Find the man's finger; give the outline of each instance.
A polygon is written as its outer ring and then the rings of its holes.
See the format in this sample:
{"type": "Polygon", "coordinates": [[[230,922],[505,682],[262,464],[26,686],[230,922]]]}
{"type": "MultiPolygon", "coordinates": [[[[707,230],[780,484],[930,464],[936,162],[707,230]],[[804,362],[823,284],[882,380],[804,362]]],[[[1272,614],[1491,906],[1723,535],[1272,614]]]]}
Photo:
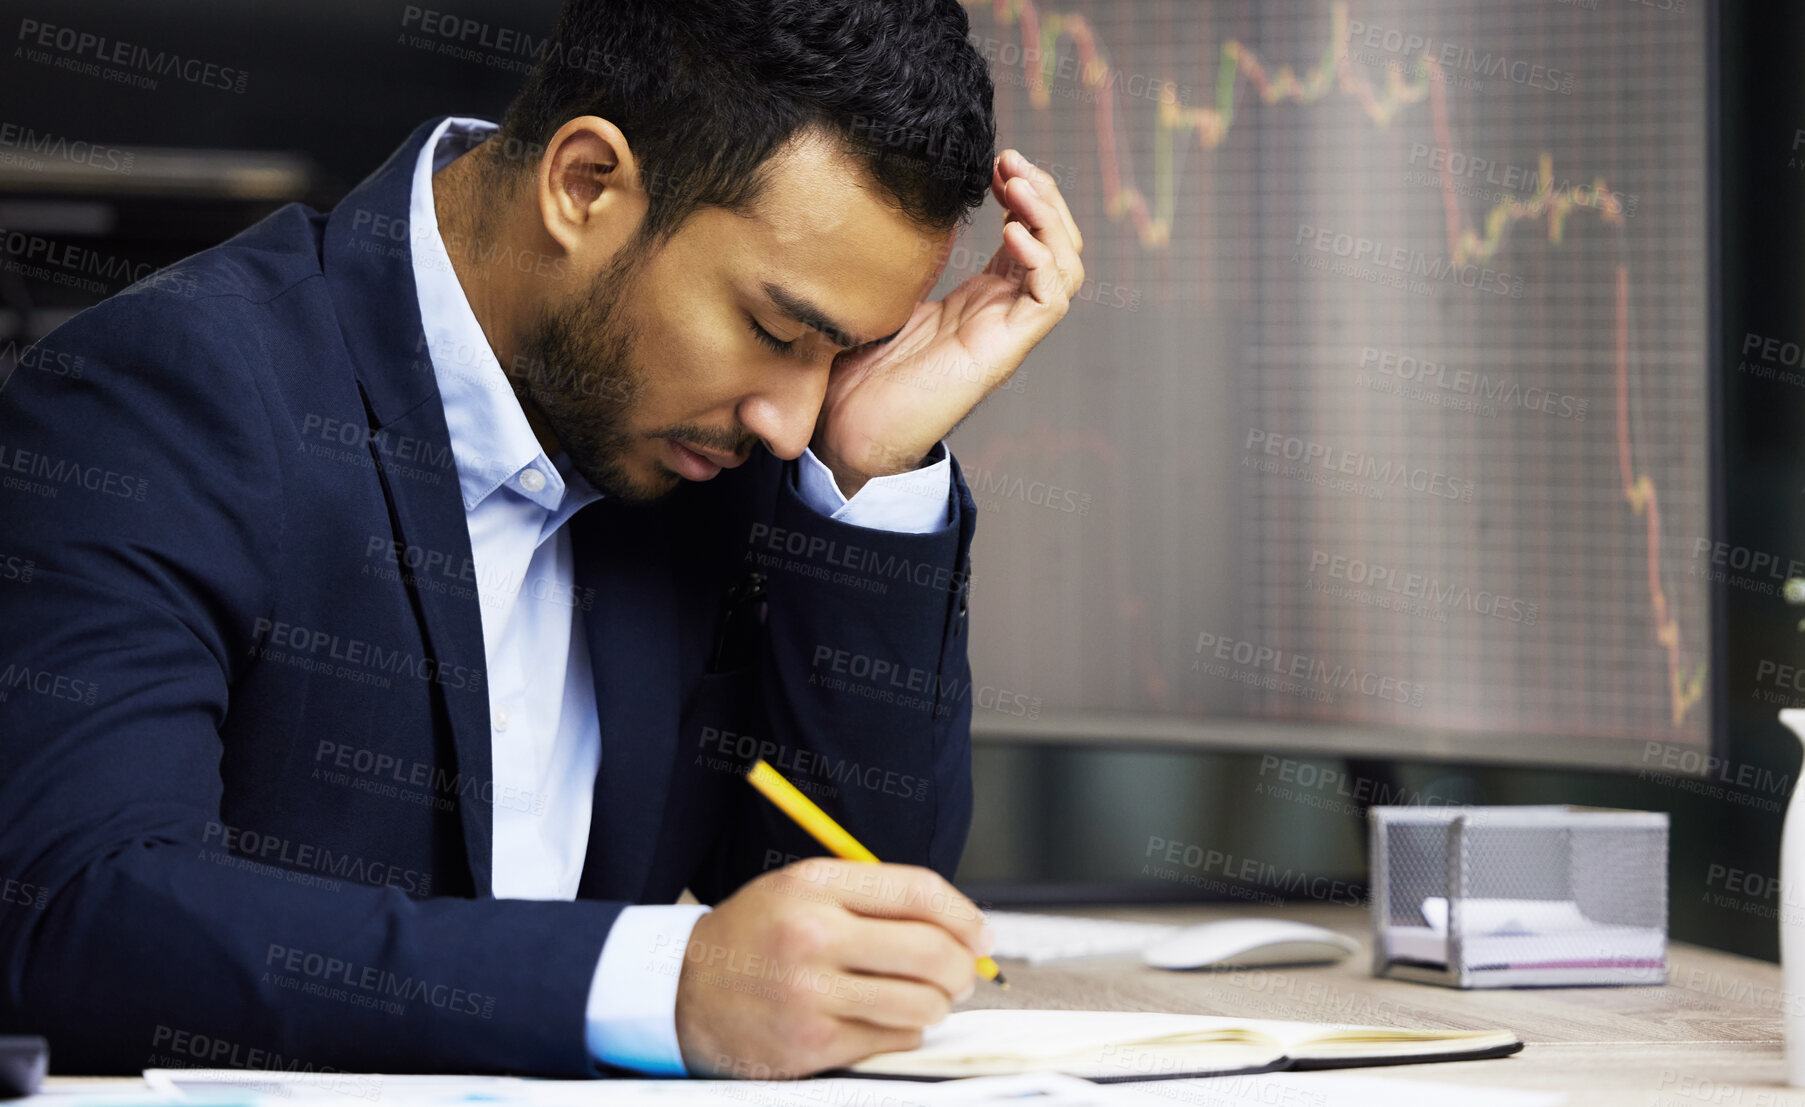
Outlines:
{"type": "Polygon", "coordinates": [[[860,863],[814,857],[784,870],[784,876],[799,883],[801,894],[824,895],[857,914],[873,918],[908,919],[932,923],[948,931],[977,956],[988,955],[990,942],[980,910],[941,876],[929,869],[906,865],[860,863]]]}
{"type": "Polygon", "coordinates": [[[986,274],[994,276],[1010,281],[1018,281],[1022,275],[1023,265],[1013,255],[1007,244],[1009,226],[1016,221],[1010,220],[1004,224],[1003,233],[1004,243],[994,252],[984,270],[986,274]]]}
{"type": "Polygon", "coordinates": [[[1018,224],[1004,229],[1004,249],[1025,271],[1023,286],[1038,305],[1063,311],[1069,304],[1066,280],[1059,270],[1053,251],[1028,230],[1025,225],[1018,224]]]}
{"type": "Polygon", "coordinates": [[[1026,176],[1033,181],[1037,195],[1055,208],[1062,220],[1075,252],[1081,253],[1083,244],[1082,235],[1055,178],[1049,172],[1035,165],[1017,151],[1011,150],[1005,152],[1004,158],[1014,155],[1012,162],[1019,165],[1018,176],[1026,176]]]}
{"type": "MultiPolygon", "coordinates": [[[[1019,178],[1008,187],[1012,210],[1038,241],[1044,244],[1051,252],[1059,275],[1064,281],[1062,295],[1068,299],[1077,292],[1082,278],[1082,266],[1058,209],[1038,193],[1027,178],[1019,178]]],[[[1036,298],[1046,302],[1046,298],[1036,292],[1036,298]]]]}
{"type": "Polygon", "coordinates": [[[846,974],[835,981],[835,986],[824,1002],[823,1009],[841,1019],[895,1030],[916,1031],[944,1020],[950,1012],[952,1001],[943,991],[931,985],[884,976],[846,974]]]}
{"type": "Polygon", "coordinates": [[[849,972],[910,979],[939,988],[951,1001],[961,998],[973,987],[975,976],[974,953],[942,927],[911,920],[857,919],[839,935],[836,949],[829,951],[849,972]]]}
{"type": "Polygon", "coordinates": [[[1011,175],[1005,172],[1003,164],[1004,158],[1010,151],[1006,151],[993,160],[993,171],[990,185],[992,194],[1000,206],[1007,210],[1008,204],[1004,194],[1005,187],[1011,175]]]}

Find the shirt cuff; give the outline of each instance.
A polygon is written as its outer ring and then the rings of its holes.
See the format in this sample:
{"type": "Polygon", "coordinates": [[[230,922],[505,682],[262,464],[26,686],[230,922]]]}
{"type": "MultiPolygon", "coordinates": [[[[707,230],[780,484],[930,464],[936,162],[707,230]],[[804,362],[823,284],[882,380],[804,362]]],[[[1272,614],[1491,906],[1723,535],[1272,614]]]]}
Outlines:
{"type": "Polygon", "coordinates": [[[943,442],[936,445],[927,457],[939,459],[912,471],[870,479],[849,501],[840,491],[829,468],[807,448],[799,460],[799,495],[808,505],[829,518],[856,526],[901,533],[922,534],[942,529],[951,522],[951,457],[943,442]]]}
{"type": "Polygon", "coordinates": [[[701,905],[644,905],[626,907],[619,913],[604,943],[589,994],[586,1013],[586,1041],[591,1056],[598,1062],[653,1075],[687,1076],[675,1029],[675,1002],[683,959],[694,924],[711,909],[701,905]]]}

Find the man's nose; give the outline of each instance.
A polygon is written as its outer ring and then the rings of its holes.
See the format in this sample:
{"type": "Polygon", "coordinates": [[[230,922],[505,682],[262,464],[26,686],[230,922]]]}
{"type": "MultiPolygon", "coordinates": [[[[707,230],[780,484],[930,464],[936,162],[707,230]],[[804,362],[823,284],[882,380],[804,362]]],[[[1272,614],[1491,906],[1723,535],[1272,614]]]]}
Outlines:
{"type": "Polygon", "coordinates": [[[827,366],[814,373],[796,373],[794,379],[773,387],[764,389],[742,401],[738,413],[741,424],[760,438],[774,455],[786,461],[799,457],[811,441],[825,394],[828,377],[827,366]]]}

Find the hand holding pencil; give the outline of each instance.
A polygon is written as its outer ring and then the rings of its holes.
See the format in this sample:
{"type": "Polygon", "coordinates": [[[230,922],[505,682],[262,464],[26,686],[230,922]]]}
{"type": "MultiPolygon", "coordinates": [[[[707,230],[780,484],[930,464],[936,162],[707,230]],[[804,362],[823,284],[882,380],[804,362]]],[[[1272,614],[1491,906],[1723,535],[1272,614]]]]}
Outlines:
{"type": "Polygon", "coordinates": [[[761,1079],[795,1077],[843,1067],[872,1054],[915,1048],[925,1028],[941,1021],[978,983],[978,962],[990,953],[992,940],[979,909],[939,874],[921,866],[881,863],[804,798],[805,809],[779,787],[795,810],[814,809],[811,832],[828,837],[830,848],[861,860],[815,857],[770,871],[750,881],[695,922],[682,949],[676,999],[676,1030],[683,1063],[690,1074],[761,1079]]]}
{"type": "MultiPolygon", "coordinates": [[[[837,857],[846,860],[876,864],[880,860],[764,760],[759,758],[748,773],[748,781],[776,806],[837,857]]],[[[1008,987],[995,960],[987,955],[976,959],[976,970],[979,975],[1004,987],[1008,987]]]]}

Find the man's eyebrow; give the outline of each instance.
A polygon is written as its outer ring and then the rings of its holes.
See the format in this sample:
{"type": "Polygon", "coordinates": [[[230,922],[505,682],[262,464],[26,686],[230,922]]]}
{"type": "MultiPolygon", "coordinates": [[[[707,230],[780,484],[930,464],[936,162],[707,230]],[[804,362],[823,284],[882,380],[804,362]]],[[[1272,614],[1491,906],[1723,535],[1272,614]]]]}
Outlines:
{"type": "Polygon", "coordinates": [[[792,319],[814,329],[836,345],[849,349],[869,344],[885,342],[894,337],[895,333],[876,340],[862,340],[850,334],[848,330],[827,316],[825,312],[811,301],[771,282],[764,282],[762,287],[765,294],[779,310],[792,319]]]}

